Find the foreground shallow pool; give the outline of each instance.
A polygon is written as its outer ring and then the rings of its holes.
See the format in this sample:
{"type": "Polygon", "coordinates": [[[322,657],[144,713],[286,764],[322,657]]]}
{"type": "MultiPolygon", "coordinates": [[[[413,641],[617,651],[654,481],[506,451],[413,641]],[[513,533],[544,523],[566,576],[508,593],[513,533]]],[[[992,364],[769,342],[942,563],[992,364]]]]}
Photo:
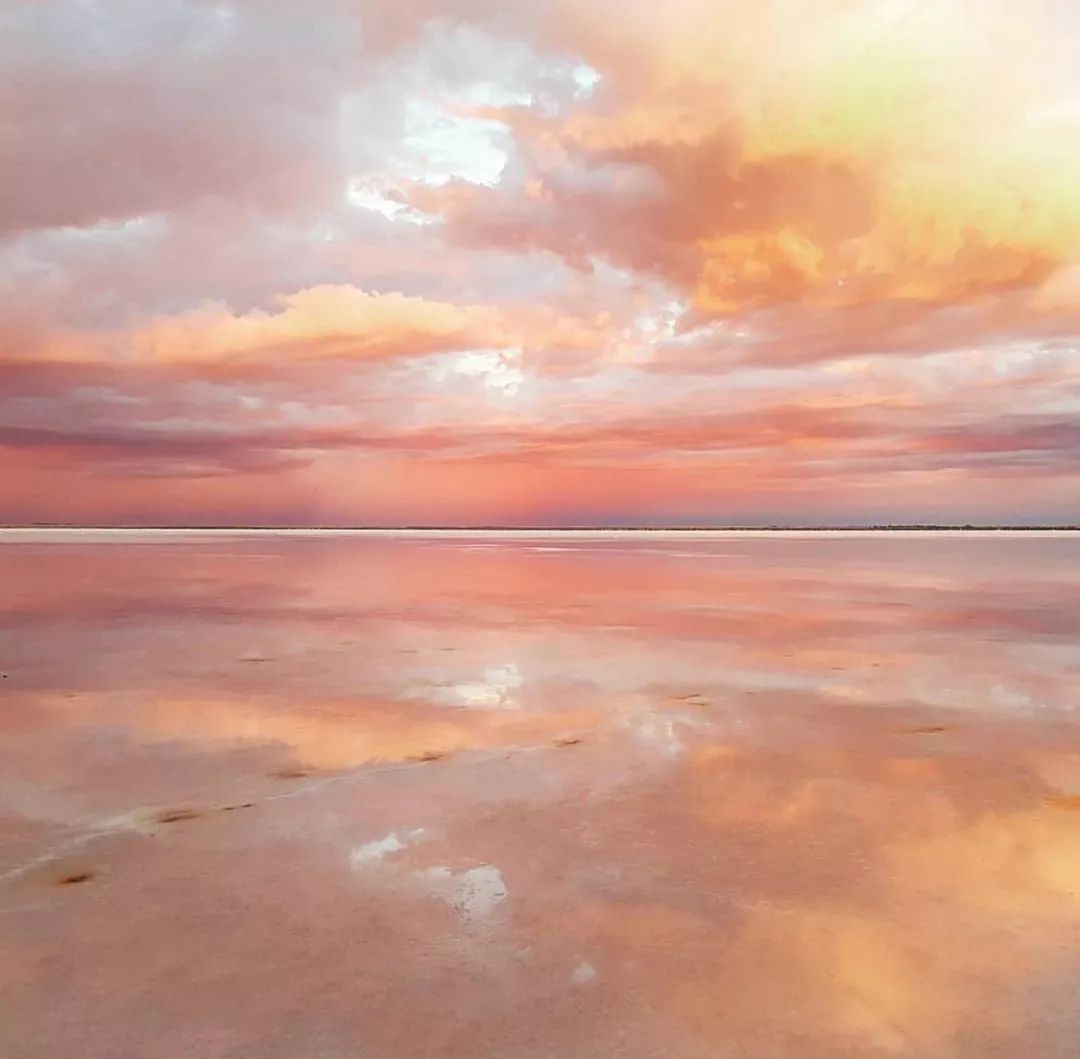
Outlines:
{"type": "Polygon", "coordinates": [[[715,535],[605,534],[436,535],[4,532],[0,543],[0,1056],[100,1059],[409,1059],[413,1056],[516,1059],[985,1059],[1075,1059],[1080,1029],[1080,536],[1004,534],[715,535]]]}

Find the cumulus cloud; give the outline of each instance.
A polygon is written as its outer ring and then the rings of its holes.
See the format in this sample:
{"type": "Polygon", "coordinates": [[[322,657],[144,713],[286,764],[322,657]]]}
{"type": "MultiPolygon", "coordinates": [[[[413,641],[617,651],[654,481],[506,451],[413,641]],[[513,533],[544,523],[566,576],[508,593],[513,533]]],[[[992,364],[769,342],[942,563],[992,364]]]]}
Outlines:
{"type": "Polygon", "coordinates": [[[1063,513],[1077,468],[1080,179],[1080,89],[1068,49],[1080,28],[1067,4],[1022,11],[1004,0],[824,0],[754,6],[723,0],[522,3],[335,0],[266,4],[50,0],[9,6],[0,17],[0,156],[11,174],[0,209],[0,441],[12,458],[7,517],[34,510],[32,482],[44,470],[77,484],[48,508],[75,517],[100,482],[95,512],[173,511],[182,497],[214,518],[233,481],[232,519],[271,481],[289,518],[319,518],[330,493],[339,518],[507,519],[718,517],[736,511],[829,511],[838,500],[876,512],[891,489],[898,506],[953,492],[984,511],[1001,477],[1024,478],[1022,504],[1063,513]],[[341,482],[363,482],[364,498],[341,496],[341,482]]]}

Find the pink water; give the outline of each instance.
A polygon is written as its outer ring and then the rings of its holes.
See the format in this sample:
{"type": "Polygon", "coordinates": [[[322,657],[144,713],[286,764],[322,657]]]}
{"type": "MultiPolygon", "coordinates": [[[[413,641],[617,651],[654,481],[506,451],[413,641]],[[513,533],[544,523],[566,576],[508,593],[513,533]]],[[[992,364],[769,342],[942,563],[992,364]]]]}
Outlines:
{"type": "Polygon", "coordinates": [[[1080,1037],[1080,538],[1007,536],[422,538],[71,534],[8,537],[0,549],[0,1054],[7,1059],[412,1059],[612,1059],[1075,1058],[1080,1037]]]}

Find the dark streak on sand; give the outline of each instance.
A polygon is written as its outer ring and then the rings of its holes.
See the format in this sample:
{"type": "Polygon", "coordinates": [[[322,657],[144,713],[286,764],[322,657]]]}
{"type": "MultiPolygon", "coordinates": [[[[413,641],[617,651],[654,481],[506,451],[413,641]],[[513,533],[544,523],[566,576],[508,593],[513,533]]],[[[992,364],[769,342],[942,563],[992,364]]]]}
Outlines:
{"type": "Polygon", "coordinates": [[[421,762],[430,762],[439,760],[447,756],[447,751],[439,750],[428,750],[411,758],[411,760],[421,762]]]}
{"type": "Polygon", "coordinates": [[[95,877],[95,873],[91,871],[81,871],[68,874],[61,877],[57,880],[59,885],[70,885],[77,884],[91,880],[95,877]]]}
{"type": "Polygon", "coordinates": [[[204,814],[199,810],[184,808],[179,809],[163,810],[155,814],[154,820],[159,823],[172,823],[188,821],[202,817],[204,814]]]}

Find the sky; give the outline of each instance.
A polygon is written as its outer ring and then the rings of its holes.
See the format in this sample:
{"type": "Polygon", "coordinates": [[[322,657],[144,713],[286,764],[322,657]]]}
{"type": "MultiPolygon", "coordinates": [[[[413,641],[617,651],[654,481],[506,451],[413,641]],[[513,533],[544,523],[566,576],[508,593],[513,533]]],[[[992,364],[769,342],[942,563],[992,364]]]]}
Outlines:
{"type": "Polygon", "coordinates": [[[1080,0],[467,0],[0,0],[0,522],[141,525],[791,525],[878,522],[1064,523],[1080,515],[1080,0]]]}

